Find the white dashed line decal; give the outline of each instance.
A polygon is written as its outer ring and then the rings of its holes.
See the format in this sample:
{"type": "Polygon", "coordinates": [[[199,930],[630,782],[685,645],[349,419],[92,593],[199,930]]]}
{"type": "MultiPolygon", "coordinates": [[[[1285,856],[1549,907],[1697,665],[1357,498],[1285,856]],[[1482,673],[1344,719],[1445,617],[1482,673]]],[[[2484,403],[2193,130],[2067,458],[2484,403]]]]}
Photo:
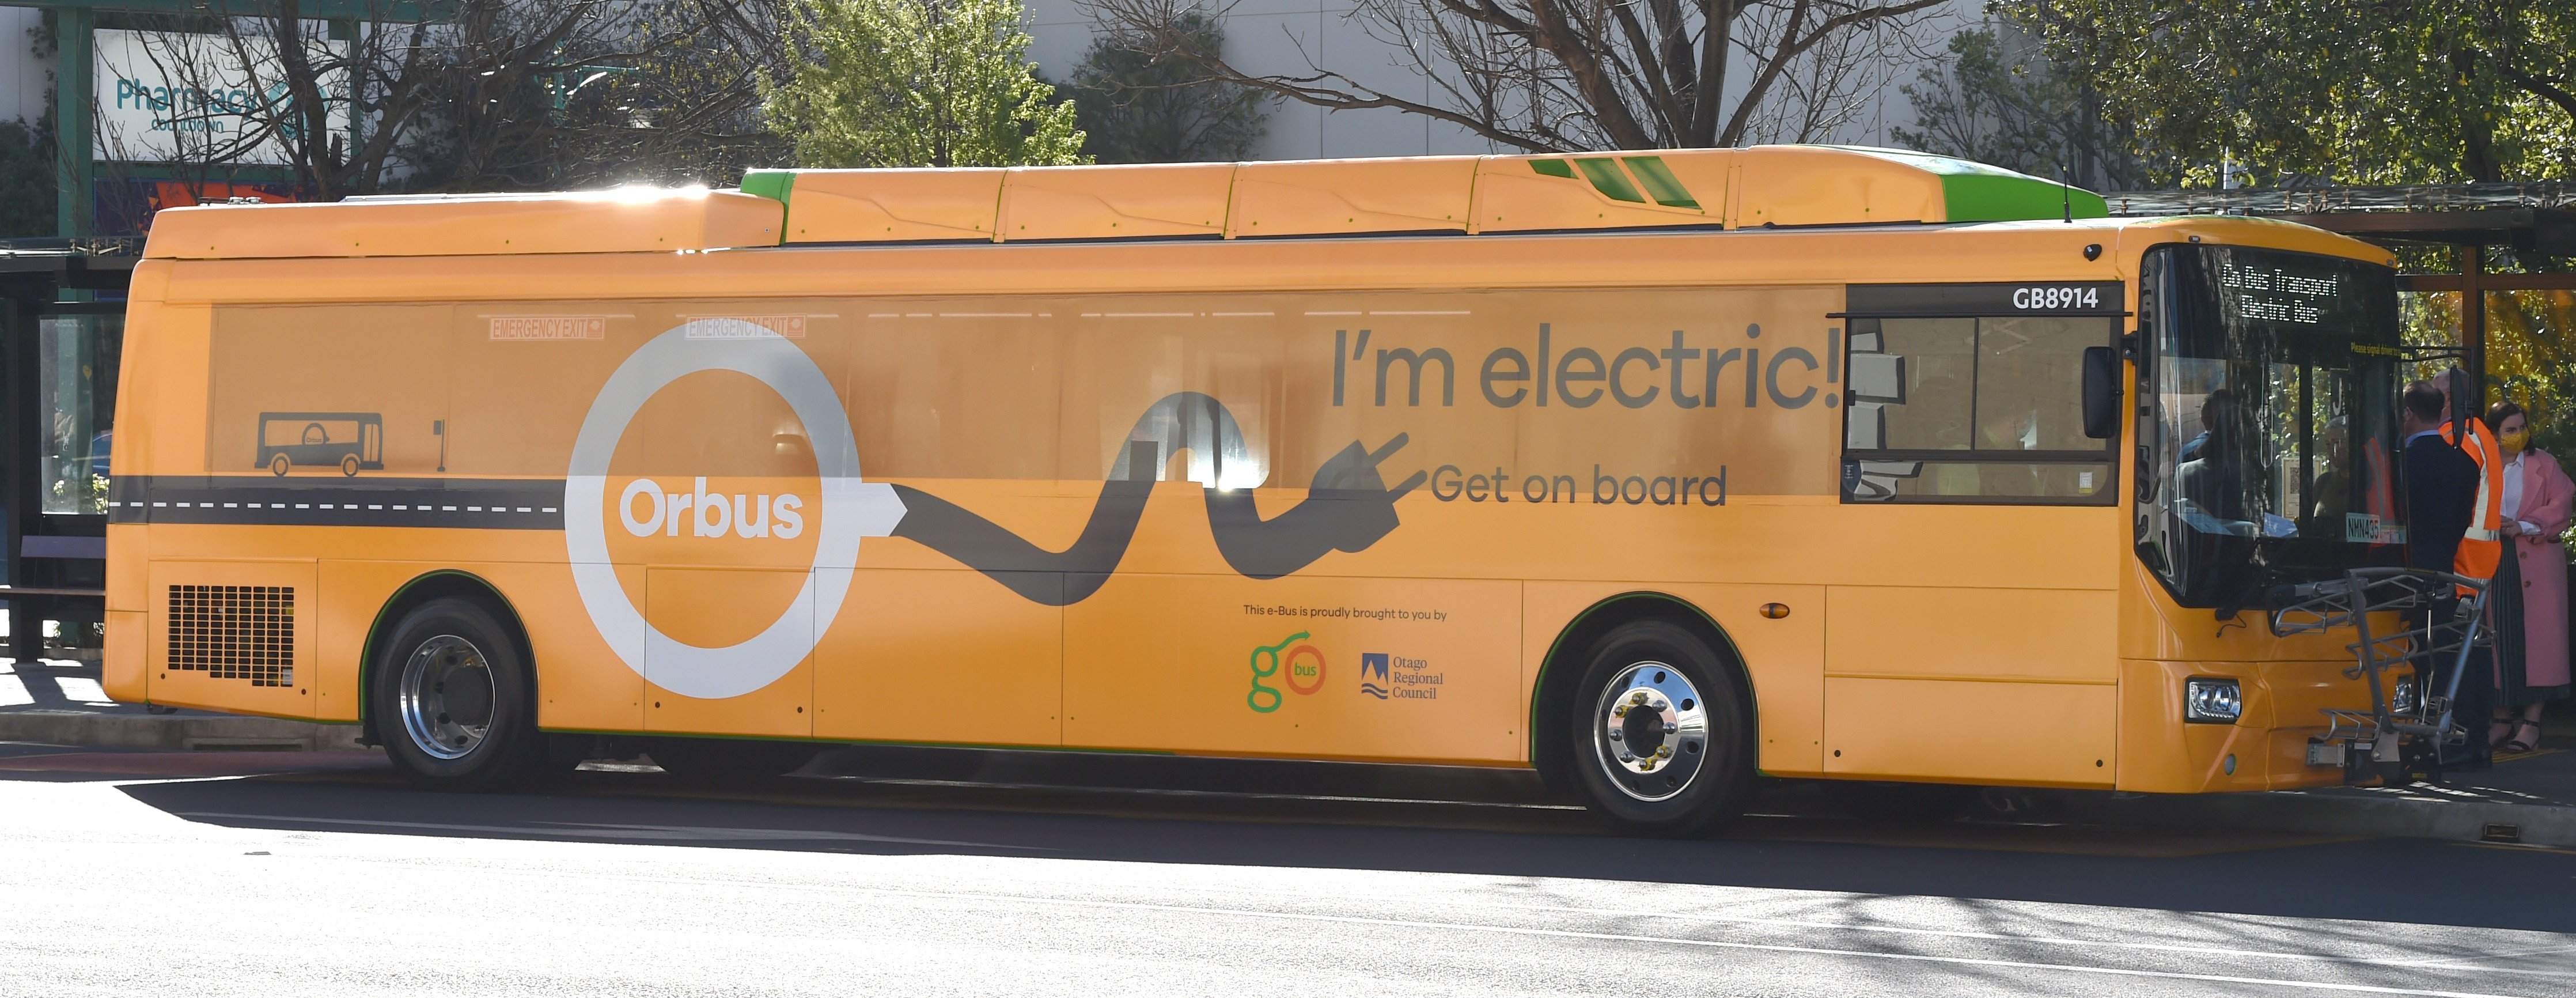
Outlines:
{"type": "Polygon", "coordinates": [[[561,508],[535,502],[561,498],[565,484],[560,480],[496,479],[218,475],[214,476],[128,476],[113,481],[107,507],[111,523],[148,523],[152,522],[289,526],[453,527],[457,528],[562,530],[561,508]],[[386,502],[405,497],[460,500],[452,504],[429,501],[386,502]]]}

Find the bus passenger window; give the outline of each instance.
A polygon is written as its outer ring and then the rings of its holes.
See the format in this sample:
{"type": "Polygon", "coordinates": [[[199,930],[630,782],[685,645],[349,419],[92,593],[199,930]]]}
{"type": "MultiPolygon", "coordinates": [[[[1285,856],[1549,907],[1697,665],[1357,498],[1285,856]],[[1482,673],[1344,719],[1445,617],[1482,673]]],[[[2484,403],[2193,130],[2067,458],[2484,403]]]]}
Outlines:
{"type": "Polygon", "coordinates": [[[2103,345],[2107,339],[2103,320],[2047,317],[1980,318],[1977,408],[1982,422],[1980,449],[2090,451],[2102,445],[2083,434],[2081,390],[2083,352],[2086,347],[2103,345]]]}
{"type": "Polygon", "coordinates": [[[1852,319],[1849,351],[1851,404],[1846,409],[1845,499],[1856,502],[1924,502],[2106,504],[2112,501],[2109,443],[2084,436],[2081,403],[2083,350],[2111,342],[2111,323],[2101,317],[2013,316],[2009,317],[1852,319]]]}
{"type": "Polygon", "coordinates": [[[1973,389],[1976,370],[1976,324],[1974,319],[1889,320],[1880,325],[1884,353],[1902,358],[1908,383],[1887,411],[1886,448],[1905,450],[1952,449],[1964,450],[1972,447],[1973,389]]]}

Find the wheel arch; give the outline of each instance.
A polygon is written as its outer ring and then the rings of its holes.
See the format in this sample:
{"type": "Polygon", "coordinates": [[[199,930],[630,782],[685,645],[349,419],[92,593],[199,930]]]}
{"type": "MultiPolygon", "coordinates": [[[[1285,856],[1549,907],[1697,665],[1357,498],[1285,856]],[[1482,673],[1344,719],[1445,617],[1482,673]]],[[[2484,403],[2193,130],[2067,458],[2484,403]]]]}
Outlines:
{"type": "Polygon", "coordinates": [[[514,604],[494,584],[478,575],[459,569],[438,569],[412,578],[396,589],[372,619],[360,655],[357,679],[357,695],[362,736],[370,745],[381,739],[371,707],[374,671],[387,643],[393,638],[390,628],[412,610],[438,598],[461,597],[485,600],[497,610],[526,668],[529,702],[537,705],[537,670],[528,632],[514,604]]]}
{"type": "MultiPolygon", "coordinates": [[[[1567,787],[1568,699],[1582,670],[1577,658],[1596,640],[1618,626],[1640,620],[1665,620],[1698,634],[1728,665],[1757,727],[1760,715],[1757,693],[1746,658],[1726,630],[1696,604],[1668,593],[1640,589],[1603,598],[1574,616],[1559,632],[1543,659],[1530,701],[1529,759],[1550,787],[1567,787]]],[[[1758,730],[1753,743],[1758,753],[1758,730]]]]}

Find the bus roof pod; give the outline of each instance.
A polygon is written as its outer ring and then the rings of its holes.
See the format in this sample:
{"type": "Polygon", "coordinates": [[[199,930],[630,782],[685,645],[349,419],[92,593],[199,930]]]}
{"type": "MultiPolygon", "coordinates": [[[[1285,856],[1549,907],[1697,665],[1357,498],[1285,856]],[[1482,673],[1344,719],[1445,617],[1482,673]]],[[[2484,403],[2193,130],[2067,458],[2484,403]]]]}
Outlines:
{"type": "Polygon", "coordinates": [[[697,251],[802,244],[1241,238],[1949,223],[2107,217],[2102,197],[2051,181],[1965,161],[1897,150],[1817,146],[1758,146],[1753,148],[1580,154],[1069,167],[751,171],[739,191],[638,187],[596,192],[369,197],[328,204],[204,206],[165,210],[156,216],[145,256],[184,259],[459,256],[697,251]]]}
{"type": "Polygon", "coordinates": [[[487,255],[693,251],[777,245],[784,211],[777,201],[728,190],[632,187],[597,192],[366,197],[320,204],[212,205],[167,209],[155,214],[145,253],[147,257],[189,259],[482,256],[487,255]]]}
{"type": "Polygon", "coordinates": [[[786,243],[1082,240],[1191,237],[1241,238],[1447,232],[1475,234],[1637,228],[1798,226],[1999,221],[2107,217],[2103,198],[2050,181],[1966,161],[1898,150],[1818,146],[1759,146],[1751,148],[1620,153],[949,170],[758,170],[746,176],[742,189],[788,205],[786,243]]]}

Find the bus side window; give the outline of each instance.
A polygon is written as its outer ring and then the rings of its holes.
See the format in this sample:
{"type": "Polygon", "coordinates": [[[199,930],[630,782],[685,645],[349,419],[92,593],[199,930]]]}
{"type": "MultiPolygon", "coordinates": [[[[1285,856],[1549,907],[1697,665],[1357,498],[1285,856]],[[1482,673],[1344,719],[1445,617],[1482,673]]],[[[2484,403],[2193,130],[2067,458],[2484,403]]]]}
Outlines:
{"type": "Polygon", "coordinates": [[[1844,499],[1853,502],[1975,502],[2097,504],[2110,502],[2111,465],[2106,444],[2083,436],[2081,405],[2082,350],[2109,342],[2108,320],[2088,317],[2015,316],[1854,319],[1851,328],[1849,361],[1851,404],[1846,409],[1844,499]]]}
{"type": "Polygon", "coordinates": [[[1901,358],[1906,379],[1902,402],[1890,407],[1886,448],[1900,450],[1963,450],[1971,448],[1970,425],[1974,409],[1976,321],[1972,319],[1894,319],[1881,322],[1884,353],[1901,358]]]}

